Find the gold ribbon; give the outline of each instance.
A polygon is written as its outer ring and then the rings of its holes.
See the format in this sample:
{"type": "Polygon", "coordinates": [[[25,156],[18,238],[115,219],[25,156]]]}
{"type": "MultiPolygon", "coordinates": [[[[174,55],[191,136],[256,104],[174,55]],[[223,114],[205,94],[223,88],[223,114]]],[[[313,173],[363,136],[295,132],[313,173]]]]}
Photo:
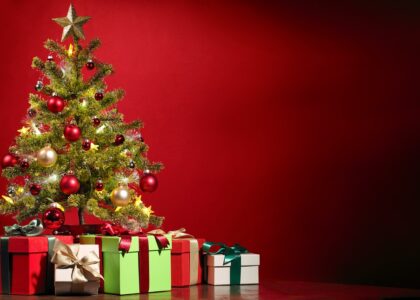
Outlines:
{"type": "Polygon", "coordinates": [[[83,291],[83,283],[90,281],[98,281],[103,278],[101,274],[95,271],[90,265],[99,264],[100,260],[97,253],[93,251],[91,251],[85,256],[81,258],[77,257],[79,251],[80,245],[78,244],[68,245],[61,242],[57,239],[54,246],[54,254],[51,260],[51,262],[55,264],[57,268],[61,268],[64,269],[69,268],[73,268],[72,275],[72,292],[83,291]]]}
{"type": "Polygon", "coordinates": [[[186,228],[181,228],[177,230],[171,231],[167,233],[161,229],[157,229],[147,232],[153,234],[170,234],[172,237],[172,239],[186,239],[190,240],[190,285],[196,285],[198,282],[198,278],[199,256],[199,246],[198,241],[193,235],[186,233],[186,228]]]}
{"type": "Polygon", "coordinates": [[[173,231],[166,232],[161,229],[156,229],[148,232],[148,233],[153,234],[161,234],[166,235],[164,234],[169,234],[171,235],[173,239],[195,239],[193,235],[186,233],[186,229],[184,228],[180,228],[180,229],[173,231]]]}

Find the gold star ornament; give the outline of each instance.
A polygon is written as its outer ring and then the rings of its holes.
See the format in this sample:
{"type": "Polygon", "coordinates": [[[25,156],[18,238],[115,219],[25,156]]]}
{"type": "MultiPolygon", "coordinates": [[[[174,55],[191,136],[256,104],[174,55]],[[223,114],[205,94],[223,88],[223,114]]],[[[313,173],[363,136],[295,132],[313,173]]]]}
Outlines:
{"type": "Polygon", "coordinates": [[[91,141],[91,146],[90,151],[94,152],[98,151],[99,147],[99,145],[97,145],[92,142],[91,141]]]}
{"type": "Polygon", "coordinates": [[[139,206],[143,203],[141,198],[143,197],[140,195],[135,197],[134,206],[137,207],[141,207],[139,206]]]}
{"type": "Polygon", "coordinates": [[[54,18],[53,21],[54,21],[63,27],[63,31],[61,41],[63,41],[71,35],[75,39],[85,39],[82,27],[91,17],[85,16],[77,16],[76,11],[71,3],[66,17],[58,18],[54,18]]]}
{"type": "Polygon", "coordinates": [[[142,208],[142,212],[149,217],[150,217],[151,214],[155,212],[153,211],[151,206],[148,207],[144,207],[142,208]]]}
{"type": "Polygon", "coordinates": [[[30,128],[28,127],[22,127],[22,128],[17,131],[23,136],[26,135],[30,132],[30,128]]]}

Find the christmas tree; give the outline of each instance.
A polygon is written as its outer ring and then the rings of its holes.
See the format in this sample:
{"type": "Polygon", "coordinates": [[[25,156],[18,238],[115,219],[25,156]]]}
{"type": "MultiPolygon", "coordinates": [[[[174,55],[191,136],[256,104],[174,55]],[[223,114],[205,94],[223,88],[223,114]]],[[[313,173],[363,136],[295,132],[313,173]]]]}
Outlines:
{"type": "MultiPolygon", "coordinates": [[[[82,26],[91,18],[78,16],[72,4],[66,17],[52,19],[63,28],[61,43],[71,37],[72,41],[68,46],[49,39],[44,46],[51,53],[45,61],[37,57],[33,58],[32,67],[41,72],[48,81],[44,83],[44,79],[38,81],[35,86],[37,93],[28,95],[30,107],[19,134],[2,161],[2,175],[8,179],[7,195],[3,195],[0,205],[0,214],[15,214],[18,222],[55,209],[78,208],[79,223],[84,224],[83,212],[88,212],[101,219],[129,227],[147,227],[149,223],[157,226],[161,225],[163,218],[153,215],[153,210],[142,203],[140,191],[153,192],[158,185],[154,174],[162,168],[162,164],[150,162],[146,155],[148,148],[141,135],[142,121],[124,123],[122,114],[117,111],[116,103],[124,97],[124,91],[120,89],[109,91],[104,81],[105,77],[113,74],[112,66],[96,59],[93,54],[100,45],[99,39],[95,39],[83,45],[80,41],[84,36],[82,26]],[[19,182],[19,177],[25,180],[19,182]]],[[[54,214],[47,216],[43,216],[47,218],[58,218],[54,214]]],[[[51,222],[50,229],[58,223],[51,222]]]]}

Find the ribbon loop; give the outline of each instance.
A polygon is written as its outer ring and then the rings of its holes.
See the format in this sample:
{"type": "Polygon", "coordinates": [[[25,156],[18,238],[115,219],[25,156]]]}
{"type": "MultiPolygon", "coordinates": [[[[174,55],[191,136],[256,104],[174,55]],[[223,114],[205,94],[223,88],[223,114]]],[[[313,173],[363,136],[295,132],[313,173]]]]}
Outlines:
{"type": "Polygon", "coordinates": [[[72,274],[72,283],[76,284],[83,283],[90,281],[95,281],[103,278],[101,274],[95,271],[90,265],[99,264],[100,261],[97,252],[91,251],[85,256],[79,259],[77,256],[79,252],[80,245],[78,244],[68,245],[56,240],[54,247],[54,254],[51,260],[52,263],[56,264],[57,268],[63,268],[61,269],[71,268],[73,269],[72,274]]]}
{"type": "Polygon", "coordinates": [[[203,245],[203,249],[204,253],[212,255],[221,254],[225,255],[223,264],[225,265],[240,257],[240,255],[244,253],[248,253],[248,250],[244,247],[238,244],[236,244],[231,247],[227,246],[226,244],[220,243],[209,242],[205,242],[203,245]],[[211,250],[215,248],[219,248],[216,250],[211,250]]]}
{"type": "Polygon", "coordinates": [[[41,235],[44,229],[43,228],[42,223],[40,219],[35,219],[28,223],[29,224],[23,226],[21,225],[15,224],[11,226],[4,226],[4,230],[6,235],[9,236],[37,236],[41,235]]]}
{"type": "Polygon", "coordinates": [[[102,235],[115,236],[120,236],[121,238],[119,245],[119,250],[125,253],[129,251],[131,245],[131,241],[133,236],[143,237],[147,237],[149,235],[154,236],[157,244],[159,248],[159,251],[169,246],[169,241],[164,234],[164,232],[159,229],[150,231],[148,233],[144,233],[141,229],[137,231],[130,231],[119,225],[114,224],[107,222],[102,225],[101,230],[102,235]]]}

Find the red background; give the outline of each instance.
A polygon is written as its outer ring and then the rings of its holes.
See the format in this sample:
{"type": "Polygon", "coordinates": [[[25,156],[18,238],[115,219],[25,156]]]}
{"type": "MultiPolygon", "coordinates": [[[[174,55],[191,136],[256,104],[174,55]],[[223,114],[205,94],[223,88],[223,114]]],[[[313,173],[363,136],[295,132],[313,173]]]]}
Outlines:
{"type": "MultiPolygon", "coordinates": [[[[262,277],[420,287],[419,186],[420,161],[419,82],[420,25],[419,6],[407,1],[403,3],[380,1],[366,5],[361,2],[278,4],[237,1],[109,1],[74,1],[78,14],[93,16],[85,28],[86,38],[101,37],[104,46],[97,52],[98,59],[114,64],[117,73],[106,80],[111,88],[120,87],[126,89],[126,99],[118,106],[128,120],[139,118],[145,121],[144,137],[151,147],[150,158],[163,161],[167,167],[159,176],[160,186],[157,192],[144,198],[158,214],[166,216],[165,230],[185,227],[193,234],[213,241],[238,242],[262,254],[262,277]]],[[[29,67],[33,56],[48,56],[41,44],[48,38],[60,39],[62,30],[50,18],[65,16],[69,1],[8,1],[3,1],[0,13],[1,105],[0,117],[2,121],[0,152],[5,154],[28,107],[27,99],[39,75],[29,67]]],[[[74,214],[68,214],[67,223],[75,223],[74,214]]],[[[1,218],[2,226],[11,219],[1,218]]]]}

